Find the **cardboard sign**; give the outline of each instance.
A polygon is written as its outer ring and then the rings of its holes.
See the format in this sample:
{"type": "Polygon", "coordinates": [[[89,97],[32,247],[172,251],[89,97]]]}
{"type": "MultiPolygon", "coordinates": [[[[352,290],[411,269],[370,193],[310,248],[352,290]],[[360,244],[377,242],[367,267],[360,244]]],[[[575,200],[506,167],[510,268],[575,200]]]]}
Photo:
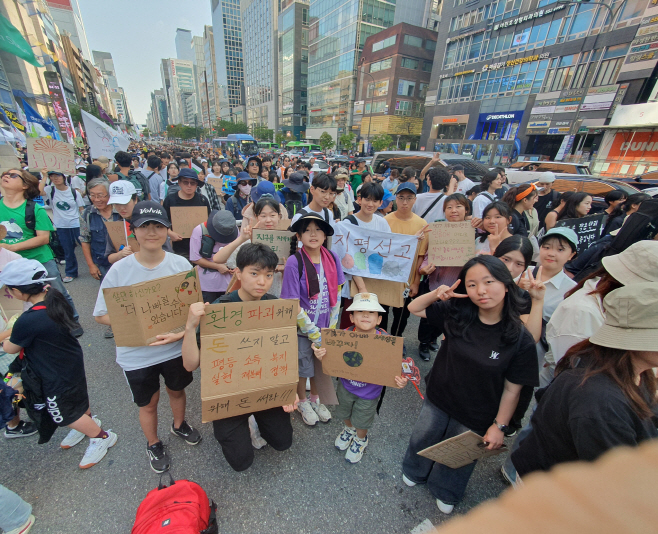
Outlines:
{"type": "Polygon", "coordinates": [[[431,231],[429,234],[428,257],[428,262],[432,263],[436,266],[448,266],[461,267],[470,259],[475,256],[475,230],[471,225],[470,221],[462,222],[437,222],[429,224],[431,231]]]}
{"type": "Polygon", "coordinates": [[[223,181],[221,178],[216,178],[206,177],[206,181],[208,184],[213,186],[217,195],[219,196],[223,195],[222,191],[223,181]]]}
{"type": "MultiPolygon", "coordinates": [[[[364,278],[364,282],[368,291],[377,295],[380,304],[396,307],[402,307],[404,304],[404,292],[406,288],[406,283],[400,282],[394,282],[376,279],[364,278]]],[[[352,279],[350,285],[350,294],[353,298],[358,292],[356,285],[352,279]]]]}
{"type": "Polygon", "coordinates": [[[0,289],[0,308],[5,322],[8,322],[14,315],[22,313],[24,308],[24,302],[12,296],[7,287],[3,285],[0,289]]]}
{"type": "Polygon", "coordinates": [[[403,338],[387,335],[368,334],[351,331],[322,328],[322,347],[328,350],[322,361],[322,367],[325,374],[352,380],[397,388],[394,377],[402,374],[403,338]]]}
{"type": "Polygon", "coordinates": [[[4,225],[0,225],[0,241],[4,239],[7,235],[7,229],[4,225]]]}
{"type": "Polygon", "coordinates": [[[418,241],[417,236],[377,231],[354,225],[344,221],[336,224],[332,242],[331,249],[340,258],[343,271],[348,274],[365,277],[406,283],[409,279],[416,255],[418,241]]]}
{"type": "Polygon", "coordinates": [[[155,341],[157,335],[182,331],[185,327],[189,305],[202,299],[195,268],[190,271],[139,283],[135,285],[104,289],[103,291],[114,334],[116,346],[146,346],[155,341]]]}
{"type": "Polygon", "coordinates": [[[294,402],[298,380],[297,327],[298,301],[290,299],[273,300],[206,305],[206,314],[200,323],[201,339],[200,366],[201,373],[202,421],[206,422],[285,405],[294,402]]]}
{"type": "Polygon", "coordinates": [[[577,249],[579,253],[585,250],[594,242],[600,239],[604,219],[608,216],[605,212],[584,217],[571,219],[565,219],[557,222],[555,227],[567,227],[573,229],[576,233],[579,239],[577,249]]]}
{"type": "Polygon", "coordinates": [[[418,452],[419,455],[454,469],[467,465],[477,460],[508,452],[506,445],[496,450],[488,450],[481,436],[469,430],[459,435],[441,442],[418,452]]]}
{"type": "Polygon", "coordinates": [[[279,264],[284,264],[290,255],[290,245],[291,239],[295,234],[291,232],[278,230],[262,230],[257,228],[252,230],[252,243],[262,243],[271,248],[277,255],[279,259],[279,264]]]}
{"type": "Polygon", "coordinates": [[[122,246],[130,246],[132,251],[136,252],[140,250],[140,247],[133,233],[129,233],[124,220],[118,221],[104,221],[110,239],[116,251],[118,252],[122,246]],[[126,241],[126,235],[128,238],[126,241]]]}
{"type": "Polygon", "coordinates": [[[192,207],[171,207],[172,230],[180,235],[184,238],[190,238],[194,228],[208,220],[208,209],[204,206],[196,206],[192,207]]]}
{"type": "Polygon", "coordinates": [[[4,172],[11,169],[21,169],[20,162],[14,151],[13,147],[9,144],[2,144],[0,147],[0,172],[4,172]]]}
{"type": "Polygon", "coordinates": [[[58,171],[68,175],[75,175],[76,171],[74,153],[74,145],[49,138],[37,138],[27,137],[28,160],[30,169],[35,171],[40,170],[45,168],[49,171],[58,171]]]}

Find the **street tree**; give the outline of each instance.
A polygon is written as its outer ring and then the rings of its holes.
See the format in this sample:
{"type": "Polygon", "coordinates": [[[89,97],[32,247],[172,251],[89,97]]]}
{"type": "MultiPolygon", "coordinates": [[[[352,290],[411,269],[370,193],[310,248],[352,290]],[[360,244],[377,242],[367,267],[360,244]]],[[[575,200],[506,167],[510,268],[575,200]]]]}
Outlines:
{"type": "Polygon", "coordinates": [[[342,147],[344,148],[351,149],[353,146],[356,136],[353,132],[349,132],[351,133],[344,134],[339,138],[339,142],[342,147]]]}
{"type": "Polygon", "coordinates": [[[372,138],[371,143],[375,151],[379,151],[386,150],[392,143],[393,145],[393,140],[391,136],[387,134],[378,134],[372,138]]]}
{"type": "Polygon", "coordinates": [[[277,133],[275,136],[275,143],[279,145],[279,147],[281,147],[285,146],[287,139],[285,134],[281,133],[277,133]]]}
{"type": "Polygon", "coordinates": [[[325,131],[321,135],[318,141],[323,151],[326,151],[331,149],[335,146],[335,142],[333,138],[329,133],[325,131]]]}

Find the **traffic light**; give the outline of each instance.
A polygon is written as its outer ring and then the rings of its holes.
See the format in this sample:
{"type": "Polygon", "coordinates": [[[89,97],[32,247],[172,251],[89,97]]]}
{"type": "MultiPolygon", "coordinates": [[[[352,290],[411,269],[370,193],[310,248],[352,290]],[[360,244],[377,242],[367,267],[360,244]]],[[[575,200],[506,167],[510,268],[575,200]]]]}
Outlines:
{"type": "Polygon", "coordinates": [[[225,132],[225,128],[222,128],[222,132],[225,132]]]}

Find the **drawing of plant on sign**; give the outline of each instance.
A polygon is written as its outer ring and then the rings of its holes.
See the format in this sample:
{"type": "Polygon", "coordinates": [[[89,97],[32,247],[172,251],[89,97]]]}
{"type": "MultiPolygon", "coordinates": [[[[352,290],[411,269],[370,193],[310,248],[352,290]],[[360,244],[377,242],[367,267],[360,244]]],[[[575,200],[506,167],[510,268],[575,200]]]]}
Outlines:
{"type": "Polygon", "coordinates": [[[192,269],[185,277],[185,278],[176,289],[178,299],[183,303],[188,306],[198,301],[198,293],[196,269],[192,269]]]}
{"type": "Polygon", "coordinates": [[[407,282],[409,278],[419,240],[415,236],[383,232],[367,229],[349,223],[341,222],[336,225],[331,249],[339,256],[344,272],[348,274],[397,282],[407,282]]]}
{"type": "Polygon", "coordinates": [[[35,170],[47,169],[49,171],[58,171],[67,174],[76,174],[74,155],[74,145],[49,138],[35,138],[27,137],[28,158],[30,169],[35,170]]]}

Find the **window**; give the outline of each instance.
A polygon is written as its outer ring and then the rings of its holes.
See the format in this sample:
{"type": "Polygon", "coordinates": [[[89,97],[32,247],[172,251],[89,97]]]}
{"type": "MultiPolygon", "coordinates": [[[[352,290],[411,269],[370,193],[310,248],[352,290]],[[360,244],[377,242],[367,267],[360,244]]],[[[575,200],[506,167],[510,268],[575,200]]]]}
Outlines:
{"type": "Polygon", "coordinates": [[[427,50],[434,51],[436,48],[436,42],[428,39],[427,41],[426,39],[425,47],[427,50]]]}
{"type": "Polygon", "coordinates": [[[404,35],[404,44],[420,48],[422,47],[422,38],[421,38],[414,36],[408,35],[404,35]]]}
{"type": "Polygon", "coordinates": [[[372,46],[372,50],[373,52],[392,46],[396,43],[396,35],[387,38],[381,41],[375,42],[372,46]]]}
{"type": "Polygon", "coordinates": [[[386,96],[388,93],[389,84],[389,80],[384,80],[378,81],[375,84],[371,83],[368,84],[367,93],[367,98],[382,96],[386,96]]]}
{"type": "Polygon", "coordinates": [[[412,102],[406,101],[396,100],[395,111],[395,115],[401,115],[410,116],[412,108],[412,102]]]}
{"type": "Polygon", "coordinates": [[[419,96],[424,99],[426,96],[427,91],[429,84],[427,83],[420,83],[419,86],[419,96]]]}
{"type": "Polygon", "coordinates": [[[607,60],[602,62],[598,72],[591,86],[598,86],[607,85],[615,83],[618,74],[623,62],[623,58],[618,58],[607,60]]]}
{"type": "Polygon", "coordinates": [[[418,68],[419,62],[420,61],[410,58],[402,57],[401,67],[414,70],[418,68]]]}
{"type": "Polygon", "coordinates": [[[397,95],[409,96],[413,96],[415,88],[415,82],[406,80],[399,80],[398,91],[397,95]]]}
{"type": "Polygon", "coordinates": [[[385,111],[386,109],[386,101],[376,101],[372,103],[372,112],[371,110],[371,106],[370,102],[366,103],[365,108],[365,114],[376,113],[380,113],[385,111]]]}
{"type": "Polygon", "coordinates": [[[373,63],[370,66],[370,72],[372,73],[391,68],[392,64],[392,59],[390,58],[388,59],[373,63]]]}
{"type": "Polygon", "coordinates": [[[425,72],[431,72],[432,70],[432,62],[426,61],[424,61],[422,66],[422,70],[425,72]]]}

